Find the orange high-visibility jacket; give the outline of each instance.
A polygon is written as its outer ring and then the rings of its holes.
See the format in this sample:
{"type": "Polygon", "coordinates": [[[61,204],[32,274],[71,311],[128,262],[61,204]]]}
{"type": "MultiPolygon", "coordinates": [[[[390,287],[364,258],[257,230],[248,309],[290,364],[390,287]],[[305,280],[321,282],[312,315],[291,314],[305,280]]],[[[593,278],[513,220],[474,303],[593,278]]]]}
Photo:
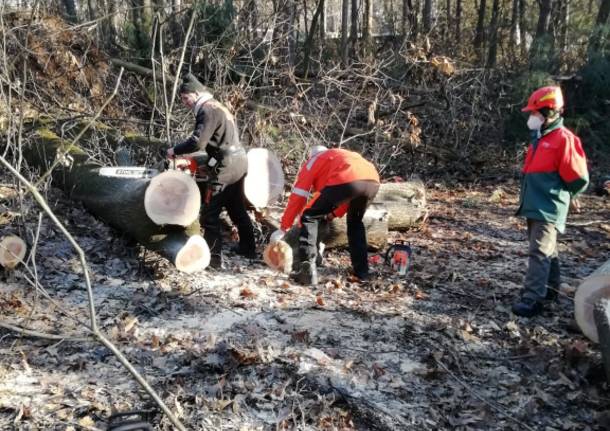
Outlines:
{"type": "MultiPolygon", "coordinates": [[[[281,228],[286,231],[290,229],[295,219],[301,212],[307,203],[310,193],[320,192],[324,187],[339,185],[361,180],[371,180],[379,182],[379,176],[374,165],[366,160],[359,153],[341,149],[330,149],[313,156],[302,165],[294,185],[281,221],[281,228]]],[[[332,213],[340,218],[347,210],[347,205],[343,205],[332,213]]]]}

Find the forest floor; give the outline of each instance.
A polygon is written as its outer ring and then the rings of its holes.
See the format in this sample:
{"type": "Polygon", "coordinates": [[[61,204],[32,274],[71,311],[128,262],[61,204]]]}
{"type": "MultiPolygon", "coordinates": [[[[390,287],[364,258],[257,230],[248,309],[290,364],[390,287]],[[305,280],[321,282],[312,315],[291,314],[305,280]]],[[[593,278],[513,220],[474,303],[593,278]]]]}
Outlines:
{"type": "MultiPolygon", "coordinates": [[[[532,319],[515,318],[509,307],[518,296],[526,266],[525,223],[514,216],[518,187],[514,180],[500,185],[466,187],[429,182],[430,217],[423,228],[392,235],[409,241],[414,249],[413,264],[407,276],[397,276],[381,263],[373,263],[375,279],[366,285],[348,282],[349,259],[346,251],[329,251],[319,289],[291,285],[287,277],[270,271],[264,264],[233,257],[227,270],[184,275],[150,252],[146,254],[52,189],[47,198],[85,251],[90,266],[99,321],[104,333],[125,353],[190,430],[338,429],[586,430],[610,423],[610,394],[604,378],[599,351],[577,329],[573,320],[573,292],[583,278],[610,257],[610,213],[608,197],[584,196],[582,213],[571,215],[567,233],[559,238],[564,283],[559,301],[548,305],[543,315],[532,319]]],[[[104,429],[112,409],[121,411],[150,407],[150,401],[109,350],[92,341],[34,339],[0,328],[0,429],[89,430],[104,429]]],[[[39,226],[35,215],[25,221],[32,235],[39,233],[35,256],[38,281],[56,302],[35,295],[23,277],[33,278],[25,269],[0,274],[0,320],[47,333],[77,335],[86,334],[72,316],[86,321],[86,294],[76,254],[45,216],[39,226]]],[[[168,421],[157,415],[150,419],[158,430],[172,429],[168,421]]],[[[33,215],[35,207],[23,209],[33,215]]]]}

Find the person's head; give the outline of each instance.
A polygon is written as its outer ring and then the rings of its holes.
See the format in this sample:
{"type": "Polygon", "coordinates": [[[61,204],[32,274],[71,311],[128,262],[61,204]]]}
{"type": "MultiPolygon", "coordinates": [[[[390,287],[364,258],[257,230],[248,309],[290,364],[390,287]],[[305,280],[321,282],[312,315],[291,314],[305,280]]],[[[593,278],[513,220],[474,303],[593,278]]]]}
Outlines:
{"type": "Polygon", "coordinates": [[[534,91],[530,96],[528,100],[527,106],[522,109],[522,112],[529,112],[529,117],[527,122],[529,130],[540,130],[543,126],[548,125],[560,117],[564,107],[564,99],[560,87],[556,86],[545,86],[534,91]]]}
{"type": "Polygon", "coordinates": [[[318,154],[327,150],[328,150],[328,148],[322,145],[314,145],[309,151],[309,158],[310,158],[318,154]]]}
{"type": "Polygon", "coordinates": [[[189,73],[185,76],[179,89],[179,92],[181,100],[186,106],[192,109],[195,104],[200,97],[205,96],[212,97],[211,90],[200,82],[195,76],[189,73]]]}

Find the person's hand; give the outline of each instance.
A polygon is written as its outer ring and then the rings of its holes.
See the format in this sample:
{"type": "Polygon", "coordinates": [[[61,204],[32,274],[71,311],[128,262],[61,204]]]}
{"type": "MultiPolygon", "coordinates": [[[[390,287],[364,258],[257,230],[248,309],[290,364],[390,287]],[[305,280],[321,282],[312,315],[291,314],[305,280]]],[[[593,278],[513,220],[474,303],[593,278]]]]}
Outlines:
{"type": "Polygon", "coordinates": [[[570,208],[573,212],[578,213],[582,212],[581,211],[581,207],[580,200],[578,199],[571,199],[570,204],[570,208]]]}
{"type": "Polygon", "coordinates": [[[175,158],[174,148],[172,147],[171,147],[167,149],[166,153],[166,157],[170,159],[175,158]]]}
{"type": "Polygon", "coordinates": [[[286,233],[287,232],[281,229],[278,229],[272,233],[270,237],[270,241],[271,243],[279,241],[283,239],[286,233]]]}

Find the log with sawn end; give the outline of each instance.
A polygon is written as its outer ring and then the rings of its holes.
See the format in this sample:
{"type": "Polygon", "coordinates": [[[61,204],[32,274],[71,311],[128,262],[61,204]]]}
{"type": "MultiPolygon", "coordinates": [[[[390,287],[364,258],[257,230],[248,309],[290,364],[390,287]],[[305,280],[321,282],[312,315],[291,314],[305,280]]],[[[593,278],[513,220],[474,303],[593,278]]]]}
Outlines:
{"type": "Polygon", "coordinates": [[[37,167],[43,172],[53,169],[51,173],[53,185],[63,190],[71,199],[82,202],[86,209],[113,227],[129,235],[145,247],[157,252],[172,262],[181,271],[192,272],[205,268],[209,262],[209,250],[205,241],[199,235],[198,215],[200,203],[200,195],[193,179],[180,173],[168,172],[156,176],[154,182],[149,178],[138,178],[116,177],[99,175],[100,165],[81,149],[60,138],[50,130],[42,129],[37,132],[32,144],[24,150],[24,154],[30,165],[37,167]],[[157,224],[153,219],[162,214],[162,225],[157,224]]]}

